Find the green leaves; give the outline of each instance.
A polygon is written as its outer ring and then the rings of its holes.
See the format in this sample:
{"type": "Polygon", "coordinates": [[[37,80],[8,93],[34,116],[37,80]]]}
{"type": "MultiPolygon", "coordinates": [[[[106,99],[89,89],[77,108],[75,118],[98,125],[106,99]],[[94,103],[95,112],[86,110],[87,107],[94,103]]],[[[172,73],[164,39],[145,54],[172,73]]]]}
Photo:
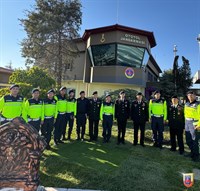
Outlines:
{"type": "Polygon", "coordinates": [[[162,76],[160,79],[160,88],[162,91],[164,97],[169,98],[174,94],[176,94],[181,97],[185,97],[186,93],[188,90],[188,89],[192,84],[191,70],[189,62],[189,60],[188,60],[183,57],[182,58],[183,63],[181,67],[177,67],[179,66],[177,64],[176,73],[176,92],[175,89],[175,84],[174,73],[172,69],[171,69],[164,71],[162,76]]]}
{"type": "Polygon", "coordinates": [[[48,75],[48,74],[45,70],[41,69],[38,67],[32,67],[31,69],[27,70],[21,70],[19,69],[17,70],[10,76],[9,83],[13,84],[16,83],[20,85],[21,93],[22,95],[26,97],[30,97],[31,95],[30,93],[32,89],[37,87],[41,89],[44,97],[46,95],[46,91],[56,86],[54,85],[56,84],[54,79],[48,75]]]}
{"type": "Polygon", "coordinates": [[[66,71],[65,70],[66,66],[78,53],[77,48],[74,43],[72,39],[79,37],[78,33],[80,29],[80,25],[82,24],[82,19],[81,4],[79,0],[73,0],[75,1],[67,0],[36,0],[34,10],[26,11],[26,18],[20,20],[23,27],[27,34],[27,38],[23,39],[21,43],[22,49],[22,56],[26,58],[26,65],[35,65],[47,70],[53,76],[57,82],[57,85],[61,85],[62,79],[66,71]]]}

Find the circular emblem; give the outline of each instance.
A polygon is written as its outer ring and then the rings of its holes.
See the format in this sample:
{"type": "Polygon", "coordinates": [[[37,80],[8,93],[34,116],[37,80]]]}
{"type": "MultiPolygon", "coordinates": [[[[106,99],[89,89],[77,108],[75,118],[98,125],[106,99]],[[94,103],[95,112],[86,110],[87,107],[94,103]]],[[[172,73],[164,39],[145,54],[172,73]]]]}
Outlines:
{"type": "Polygon", "coordinates": [[[125,72],[125,76],[128,78],[133,78],[134,76],[134,70],[131,68],[126,68],[125,72]]]}

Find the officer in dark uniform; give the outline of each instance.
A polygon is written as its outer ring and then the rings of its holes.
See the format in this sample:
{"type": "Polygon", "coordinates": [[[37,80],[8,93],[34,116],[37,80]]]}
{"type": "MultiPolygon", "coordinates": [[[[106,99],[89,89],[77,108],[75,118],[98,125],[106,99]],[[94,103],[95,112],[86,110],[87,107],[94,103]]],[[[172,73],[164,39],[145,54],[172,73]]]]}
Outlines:
{"type": "Polygon", "coordinates": [[[89,109],[88,113],[89,121],[89,132],[90,140],[88,141],[97,141],[98,135],[98,128],[100,115],[101,101],[98,97],[98,93],[99,92],[95,91],[93,93],[93,98],[89,99],[89,109]]]}
{"type": "Polygon", "coordinates": [[[50,144],[49,145],[51,138],[52,133],[53,129],[55,120],[56,122],[57,114],[57,102],[54,97],[55,91],[52,89],[50,89],[47,93],[47,98],[44,99],[44,122],[41,128],[41,132],[42,134],[45,138],[47,144],[46,149],[49,150],[51,149],[50,144]]]}
{"type": "Polygon", "coordinates": [[[66,96],[66,87],[61,87],[59,91],[59,93],[55,98],[57,102],[57,111],[58,113],[57,118],[55,123],[54,138],[54,145],[58,145],[59,143],[63,143],[65,142],[61,141],[61,136],[64,131],[64,130],[66,127],[66,105],[67,107],[66,101],[67,103],[66,96]]]}
{"type": "Polygon", "coordinates": [[[125,92],[123,91],[122,90],[119,94],[120,98],[116,100],[115,105],[115,118],[117,119],[118,129],[118,135],[117,144],[121,144],[119,143],[125,144],[125,136],[127,120],[129,118],[130,112],[130,103],[125,97],[125,92]]]}
{"type": "Polygon", "coordinates": [[[80,98],[77,99],[77,111],[76,115],[77,131],[77,140],[81,140],[80,139],[83,141],[84,139],[86,124],[87,115],[88,111],[88,104],[89,106],[88,100],[89,99],[85,98],[85,93],[86,92],[82,91],[80,93],[80,98]],[[82,127],[82,130],[79,129],[82,127]],[[80,134],[81,132],[81,136],[80,138],[80,134]]]}
{"type": "Polygon", "coordinates": [[[184,153],[183,135],[184,125],[185,125],[184,120],[184,109],[179,103],[178,97],[175,94],[171,99],[171,103],[168,108],[168,124],[170,128],[170,133],[171,149],[169,150],[174,151],[176,151],[176,137],[177,137],[179,149],[179,153],[182,154],[184,153]]]}
{"type": "Polygon", "coordinates": [[[41,91],[37,88],[34,88],[32,91],[32,98],[27,100],[25,103],[25,106],[23,110],[23,118],[39,132],[40,130],[40,126],[43,124],[44,120],[44,107],[43,100],[39,98],[40,92],[41,91]]]}
{"type": "Polygon", "coordinates": [[[0,100],[0,125],[1,125],[10,121],[16,117],[20,117],[22,115],[22,111],[24,106],[25,101],[23,97],[19,95],[18,96],[19,90],[19,85],[15,84],[10,86],[10,94],[8,95],[3,96],[0,100]]]}
{"type": "Polygon", "coordinates": [[[136,95],[136,100],[133,101],[131,107],[131,119],[133,120],[134,128],[134,140],[133,144],[136,146],[138,143],[138,131],[140,128],[140,145],[144,147],[145,146],[144,144],[145,126],[147,120],[148,122],[148,106],[146,102],[142,100],[143,96],[141,92],[138,92],[136,95]]]}

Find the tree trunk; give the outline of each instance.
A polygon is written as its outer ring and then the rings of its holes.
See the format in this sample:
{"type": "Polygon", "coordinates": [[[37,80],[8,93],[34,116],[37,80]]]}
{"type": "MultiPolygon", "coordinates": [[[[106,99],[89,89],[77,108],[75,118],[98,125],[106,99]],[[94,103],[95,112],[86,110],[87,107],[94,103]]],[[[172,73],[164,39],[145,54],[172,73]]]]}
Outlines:
{"type": "Polygon", "coordinates": [[[62,64],[62,45],[61,36],[61,32],[59,32],[58,41],[58,65],[57,72],[58,70],[57,79],[57,83],[58,87],[61,87],[62,79],[62,69],[63,71],[62,64]]]}

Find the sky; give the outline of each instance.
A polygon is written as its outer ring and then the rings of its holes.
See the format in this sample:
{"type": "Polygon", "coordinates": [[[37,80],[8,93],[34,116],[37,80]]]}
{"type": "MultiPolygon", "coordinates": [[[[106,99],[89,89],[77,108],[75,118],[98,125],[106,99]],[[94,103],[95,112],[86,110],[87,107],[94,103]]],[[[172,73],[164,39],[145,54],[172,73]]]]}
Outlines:
{"type": "MultiPolygon", "coordinates": [[[[155,59],[162,70],[166,70],[172,68],[174,56],[173,48],[175,44],[177,47],[177,55],[179,55],[179,67],[182,63],[181,56],[183,56],[189,60],[193,76],[200,67],[200,50],[197,38],[200,33],[200,0],[81,0],[82,6],[82,13],[83,13],[81,29],[79,33],[82,36],[85,30],[117,24],[153,32],[156,40],[157,46],[152,49],[152,54],[155,59]]],[[[25,59],[21,57],[21,52],[20,42],[27,36],[21,25],[19,19],[25,18],[25,10],[29,10],[35,3],[35,0],[0,0],[0,66],[3,67],[7,65],[11,62],[13,68],[25,67],[25,59]]]]}

